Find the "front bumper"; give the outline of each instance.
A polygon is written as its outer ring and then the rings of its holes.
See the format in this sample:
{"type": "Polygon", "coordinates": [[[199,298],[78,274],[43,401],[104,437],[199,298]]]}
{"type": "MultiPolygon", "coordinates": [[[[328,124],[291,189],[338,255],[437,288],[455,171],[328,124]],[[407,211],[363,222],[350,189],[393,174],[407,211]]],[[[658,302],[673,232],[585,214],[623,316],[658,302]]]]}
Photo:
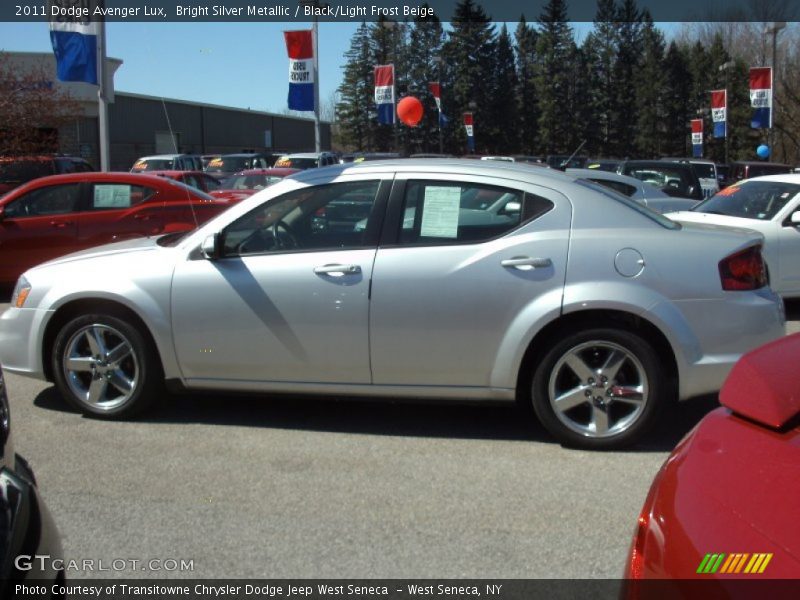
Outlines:
{"type": "Polygon", "coordinates": [[[0,315],[0,363],[5,371],[39,379],[45,379],[44,368],[42,360],[42,342],[46,325],[50,317],[55,313],[51,310],[34,309],[10,307],[0,315]]]}
{"type": "Polygon", "coordinates": [[[53,559],[62,559],[63,555],[57,528],[37,489],[33,472],[22,457],[15,455],[13,470],[5,467],[0,471],[0,535],[6,543],[0,545],[3,551],[0,561],[0,597],[14,597],[14,585],[22,581],[35,580],[39,583],[63,581],[63,571],[52,569],[53,559]],[[48,560],[36,560],[45,555],[48,560]]]}

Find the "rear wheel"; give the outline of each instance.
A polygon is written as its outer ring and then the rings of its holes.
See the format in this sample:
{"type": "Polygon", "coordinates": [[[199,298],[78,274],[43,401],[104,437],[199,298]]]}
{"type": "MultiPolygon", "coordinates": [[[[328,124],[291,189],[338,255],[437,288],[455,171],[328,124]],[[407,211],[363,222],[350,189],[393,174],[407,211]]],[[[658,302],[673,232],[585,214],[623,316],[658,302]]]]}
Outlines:
{"type": "Polygon", "coordinates": [[[92,314],[78,317],[66,324],[57,335],[52,356],[55,383],[62,395],[73,405],[85,414],[109,418],[129,417],[139,412],[151,404],[159,394],[161,381],[160,370],[156,355],[149,342],[136,327],[124,320],[110,315],[92,314]]]}
{"type": "Polygon", "coordinates": [[[548,352],[540,363],[533,377],[532,396],[534,410],[545,428],[561,442],[567,445],[595,449],[614,449],[633,443],[651,428],[669,394],[665,373],[653,348],[637,334],[625,330],[591,329],[569,334],[548,352]]]}

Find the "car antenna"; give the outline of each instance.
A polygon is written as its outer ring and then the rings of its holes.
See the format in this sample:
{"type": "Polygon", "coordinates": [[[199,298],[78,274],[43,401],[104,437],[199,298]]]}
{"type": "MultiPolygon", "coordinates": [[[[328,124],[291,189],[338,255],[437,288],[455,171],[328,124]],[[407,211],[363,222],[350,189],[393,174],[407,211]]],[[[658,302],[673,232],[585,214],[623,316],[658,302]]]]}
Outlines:
{"type": "Polygon", "coordinates": [[[575,150],[568,158],[567,160],[562,162],[557,168],[560,170],[565,171],[568,166],[570,162],[586,143],[586,140],[583,140],[579,146],[575,150]]]}

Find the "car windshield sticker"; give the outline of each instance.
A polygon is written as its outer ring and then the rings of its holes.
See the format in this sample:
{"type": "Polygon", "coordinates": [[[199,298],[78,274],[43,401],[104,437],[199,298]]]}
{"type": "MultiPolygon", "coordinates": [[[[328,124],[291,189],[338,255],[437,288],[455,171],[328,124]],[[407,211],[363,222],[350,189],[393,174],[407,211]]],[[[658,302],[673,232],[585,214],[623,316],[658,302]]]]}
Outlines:
{"type": "Polygon", "coordinates": [[[741,188],[734,186],[730,186],[728,187],[723,189],[719,191],[716,195],[725,197],[726,196],[730,196],[734,194],[740,190],[741,188]]]}
{"type": "Polygon", "coordinates": [[[94,190],[93,206],[96,208],[125,208],[130,206],[131,190],[131,186],[123,184],[115,184],[107,185],[104,184],[100,185],[95,185],[94,190]]]}
{"type": "Polygon", "coordinates": [[[133,167],[134,170],[140,170],[145,169],[147,165],[146,161],[140,160],[135,163],[133,167]]]}
{"type": "Polygon", "coordinates": [[[290,167],[291,165],[291,160],[288,158],[281,158],[275,163],[275,167],[290,167]]]}
{"type": "Polygon", "coordinates": [[[460,187],[429,186],[425,188],[424,204],[420,234],[422,237],[457,238],[461,191],[460,187]]]}
{"type": "Polygon", "coordinates": [[[223,162],[221,158],[215,158],[217,159],[212,159],[208,164],[209,167],[218,167],[222,166],[223,162]]]}

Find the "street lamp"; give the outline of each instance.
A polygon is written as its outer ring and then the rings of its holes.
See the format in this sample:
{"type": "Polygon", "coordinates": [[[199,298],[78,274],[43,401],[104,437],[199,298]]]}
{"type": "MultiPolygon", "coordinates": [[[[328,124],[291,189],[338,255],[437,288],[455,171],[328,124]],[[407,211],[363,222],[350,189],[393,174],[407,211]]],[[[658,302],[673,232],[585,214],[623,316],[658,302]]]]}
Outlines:
{"type": "Polygon", "coordinates": [[[775,99],[775,94],[778,78],[778,71],[776,58],[777,52],[777,34],[786,27],[787,22],[772,22],[772,24],[764,27],[763,34],[766,35],[772,34],[772,59],[771,63],[772,69],[772,105],[770,113],[770,130],[768,136],[768,143],[772,156],[774,156],[774,150],[773,146],[774,140],[774,129],[773,124],[775,113],[777,107],[775,99]]]}
{"type": "MultiPolygon", "coordinates": [[[[439,105],[438,110],[438,116],[437,120],[438,124],[439,153],[443,155],[443,139],[442,126],[441,109],[439,105]]],[[[440,56],[435,56],[431,60],[437,64],[437,81],[439,85],[439,94],[441,94],[441,81],[443,58],[440,56]]],[[[441,103],[441,96],[439,101],[441,103]]]]}
{"type": "Polygon", "coordinates": [[[725,96],[726,103],[725,110],[726,111],[725,118],[724,156],[725,163],[728,164],[729,160],[729,135],[728,102],[727,92],[729,81],[728,71],[736,66],[735,61],[731,60],[724,63],[718,67],[718,70],[724,74],[725,96]]]}
{"type": "MultiPolygon", "coordinates": [[[[314,93],[314,111],[315,133],[315,152],[321,152],[321,135],[319,87],[319,46],[318,23],[318,16],[319,10],[315,10],[312,27],[313,48],[314,52],[313,61],[314,93]]],[[[311,6],[317,9],[321,9],[329,6],[316,0],[299,0],[300,7],[311,6]]]]}

